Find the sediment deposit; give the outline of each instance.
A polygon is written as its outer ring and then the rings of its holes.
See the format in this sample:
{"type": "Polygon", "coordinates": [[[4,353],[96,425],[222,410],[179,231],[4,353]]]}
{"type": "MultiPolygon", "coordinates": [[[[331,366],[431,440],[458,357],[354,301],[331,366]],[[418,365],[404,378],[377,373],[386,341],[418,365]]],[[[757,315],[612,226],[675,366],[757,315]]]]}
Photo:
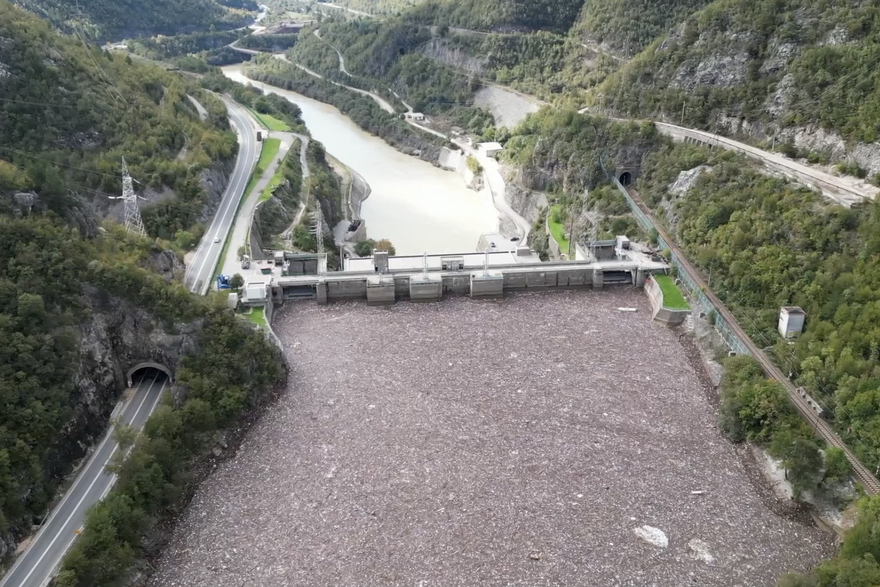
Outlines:
{"type": "Polygon", "coordinates": [[[716,431],[714,411],[675,331],[651,323],[647,301],[641,292],[627,288],[515,295],[495,302],[453,298],[429,306],[404,302],[384,309],[357,304],[292,304],[276,313],[275,329],[284,344],[293,370],[288,391],[252,430],[236,456],[222,465],[197,493],[151,581],[152,586],[458,586],[771,586],[784,570],[806,570],[831,553],[831,538],[817,528],[774,515],[763,503],[732,446],[716,431]]]}

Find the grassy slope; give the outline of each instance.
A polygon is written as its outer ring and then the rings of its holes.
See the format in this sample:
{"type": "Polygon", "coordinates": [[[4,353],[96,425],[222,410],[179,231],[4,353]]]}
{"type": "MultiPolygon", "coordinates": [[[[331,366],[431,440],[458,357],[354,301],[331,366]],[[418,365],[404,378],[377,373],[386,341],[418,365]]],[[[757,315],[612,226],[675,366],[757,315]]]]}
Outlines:
{"type": "Polygon", "coordinates": [[[570,245],[570,241],[566,236],[566,227],[561,223],[553,221],[554,215],[553,213],[561,209],[561,205],[557,204],[551,207],[550,215],[548,218],[549,229],[555,241],[559,244],[560,250],[563,254],[568,254],[570,245]]]}
{"type": "Polygon", "coordinates": [[[252,192],[259,180],[279,151],[281,142],[280,139],[270,139],[263,140],[261,154],[258,162],[245,191],[244,198],[252,192]]]}
{"type": "Polygon", "coordinates": [[[671,309],[689,309],[689,305],[678,288],[670,277],[665,275],[655,275],[653,277],[659,286],[663,295],[663,307],[671,309]]]}
{"type": "MultiPolygon", "coordinates": [[[[261,202],[267,200],[278,186],[284,181],[284,171],[283,169],[284,161],[282,161],[277,168],[276,172],[262,192],[259,201],[261,202]]],[[[300,144],[298,140],[294,142],[286,157],[290,157],[292,153],[297,154],[300,148],[300,144]]]]}
{"type": "Polygon", "coordinates": [[[260,307],[253,307],[246,315],[252,322],[265,329],[268,327],[267,321],[266,320],[264,308],[260,307]]]}

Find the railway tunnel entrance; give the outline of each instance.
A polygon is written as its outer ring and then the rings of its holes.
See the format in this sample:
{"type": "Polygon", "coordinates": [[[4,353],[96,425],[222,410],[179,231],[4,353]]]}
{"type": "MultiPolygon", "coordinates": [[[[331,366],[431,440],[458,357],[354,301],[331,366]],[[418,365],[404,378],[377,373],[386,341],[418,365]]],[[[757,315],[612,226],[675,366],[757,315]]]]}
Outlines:
{"type": "Polygon", "coordinates": [[[174,381],[174,375],[171,370],[165,366],[158,363],[147,361],[136,364],[127,371],[126,376],[127,385],[131,387],[147,376],[151,377],[155,375],[155,370],[165,375],[170,383],[174,381]]]}
{"type": "Polygon", "coordinates": [[[632,175],[629,171],[625,171],[620,175],[619,180],[621,184],[625,187],[631,185],[632,181],[632,175]]]}

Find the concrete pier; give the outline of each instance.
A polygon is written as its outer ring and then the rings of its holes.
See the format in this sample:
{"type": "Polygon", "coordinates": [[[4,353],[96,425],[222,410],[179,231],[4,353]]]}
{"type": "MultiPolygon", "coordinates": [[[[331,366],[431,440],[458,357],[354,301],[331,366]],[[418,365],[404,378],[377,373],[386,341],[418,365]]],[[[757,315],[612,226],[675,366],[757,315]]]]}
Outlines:
{"type": "Polygon", "coordinates": [[[368,305],[383,305],[392,304],[396,301],[395,282],[393,276],[378,275],[367,277],[366,296],[368,305]]]}
{"type": "Polygon", "coordinates": [[[411,301],[416,302],[428,302],[439,301],[442,296],[442,289],[443,285],[441,275],[429,275],[425,276],[410,277],[409,292],[411,301]]]}
{"type": "Polygon", "coordinates": [[[498,297],[503,296],[504,290],[504,275],[499,271],[484,273],[475,273],[470,276],[470,297],[498,297]]]}

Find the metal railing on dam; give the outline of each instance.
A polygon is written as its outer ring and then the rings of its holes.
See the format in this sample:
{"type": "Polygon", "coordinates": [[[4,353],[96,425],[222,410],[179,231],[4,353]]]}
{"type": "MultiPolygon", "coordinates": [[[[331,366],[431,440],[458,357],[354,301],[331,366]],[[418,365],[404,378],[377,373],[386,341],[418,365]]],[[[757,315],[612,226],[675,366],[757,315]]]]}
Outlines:
{"type": "Polygon", "coordinates": [[[737,353],[750,355],[760,363],[767,376],[779,382],[787,391],[793,404],[817,433],[830,445],[843,450],[852,466],[856,476],[869,494],[880,493],[880,482],[856,456],[831,427],[800,394],[795,386],[751,339],[740,326],[733,315],[705,283],[699,273],[691,264],[662,226],[656,222],[637,192],[628,190],[616,178],[610,177],[622,194],[640,225],[647,231],[657,230],[659,244],[669,250],[672,264],[677,267],[679,280],[691,297],[707,315],[714,312],[716,329],[730,349],[737,353]]]}

